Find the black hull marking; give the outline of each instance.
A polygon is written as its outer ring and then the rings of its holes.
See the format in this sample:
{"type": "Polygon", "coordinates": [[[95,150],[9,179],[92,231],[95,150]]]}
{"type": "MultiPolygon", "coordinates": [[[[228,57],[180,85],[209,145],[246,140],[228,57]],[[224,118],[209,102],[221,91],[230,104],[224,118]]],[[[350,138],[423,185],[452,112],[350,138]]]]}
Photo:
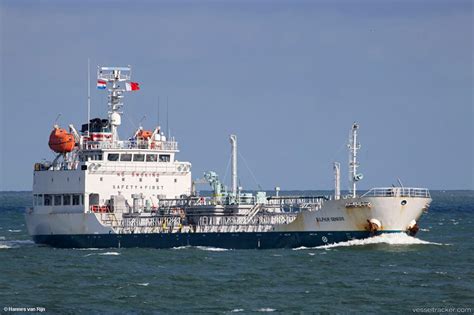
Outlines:
{"type": "MultiPolygon", "coordinates": [[[[313,247],[345,241],[353,239],[361,239],[373,236],[373,234],[363,231],[359,231],[343,232],[339,231],[337,232],[276,232],[254,233],[247,232],[233,233],[186,233],[164,234],[155,233],[145,234],[97,234],[75,235],[36,235],[32,237],[35,243],[61,248],[169,248],[185,246],[198,246],[213,247],[231,249],[261,249],[284,248],[313,247]]],[[[386,233],[401,232],[399,231],[384,231],[386,233]]]]}

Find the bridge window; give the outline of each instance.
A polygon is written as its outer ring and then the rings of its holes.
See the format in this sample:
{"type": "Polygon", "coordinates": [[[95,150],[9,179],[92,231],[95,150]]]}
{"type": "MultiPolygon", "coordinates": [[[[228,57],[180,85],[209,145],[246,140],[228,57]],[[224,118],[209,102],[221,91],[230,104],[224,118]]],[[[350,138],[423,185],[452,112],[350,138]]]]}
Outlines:
{"type": "Polygon", "coordinates": [[[52,195],[46,194],[44,196],[44,205],[47,206],[51,206],[52,204],[52,195]]]}
{"type": "Polygon", "coordinates": [[[108,154],[108,161],[118,161],[119,157],[119,154],[115,154],[115,153],[113,154],[108,154]]]}
{"type": "Polygon", "coordinates": [[[144,161],[145,157],[145,155],[143,154],[134,154],[133,159],[133,161],[140,161],[140,162],[144,161]]]}
{"type": "Polygon", "coordinates": [[[63,205],[71,205],[71,196],[67,194],[65,195],[63,195],[63,205]]]}
{"type": "Polygon", "coordinates": [[[42,194],[36,195],[35,193],[34,198],[34,205],[38,206],[42,206],[43,204],[43,196],[42,194]]]}
{"type": "Polygon", "coordinates": [[[78,194],[74,194],[73,196],[72,194],[72,204],[75,205],[79,205],[80,203],[80,196],[78,194]]]}
{"type": "Polygon", "coordinates": [[[131,161],[132,159],[132,154],[121,154],[120,159],[120,161],[131,161]]]}
{"type": "Polygon", "coordinates": [[[54,205],[57,206],[62,205],[62,195],[54,195],[54,205]]]}
{"type": "Polygon", "coordinates": [[[99,194],[93,193],[89,195],[89,205],[98,205],[99,203],[99,194]]]}
{"type": "Polygon", "coordinates": [[[156,162],[157,160],[157,155],[155,154],[147,154],[146,157],[146,161],[149,162],[156,162]]]}
{"type": "Polygon", "coordinates": [[[162,162],[170,162],[170,155],[159,155],[159,161],[162,162]]]}

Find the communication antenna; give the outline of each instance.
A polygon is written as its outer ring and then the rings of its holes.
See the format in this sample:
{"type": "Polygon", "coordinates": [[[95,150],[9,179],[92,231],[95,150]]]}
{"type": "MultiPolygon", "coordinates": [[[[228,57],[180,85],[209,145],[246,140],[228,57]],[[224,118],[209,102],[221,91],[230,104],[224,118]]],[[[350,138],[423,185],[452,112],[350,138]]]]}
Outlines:
{"type": "Polygon", "coordinates": [[[88,58],[88,82],[87,80],[88,87],[87,111],[87,122],[88,126],[87,131],[87,135],[89,138],[90,130],[90,119],[91,101],[91,92],[90,73],[90,58],[88,58]]]}
{"type": "Polygon", "coordinates": [[[142,127],[142,122],[146,120],[146,116],[145,114],[139,122],[139,127],[142,127]]]}
{"type": "Polygon", "coordinates": [[[59,113],[56,118],[54,124],[55,125],[56,125],[58,121],[62,114],[60,113],[59,113]]]}
{"type": "Polygon", "coordinates": [[[160,126],[160,98],[158,95],[157,110],[157,125],[160,126]]]}
{"type": "Polygon", "coordinates": [[[166,122],[167,138],[170,138],[169,120],[169,108],[168,97],[167,95],[166,102],[167,109],[166,122]]]}

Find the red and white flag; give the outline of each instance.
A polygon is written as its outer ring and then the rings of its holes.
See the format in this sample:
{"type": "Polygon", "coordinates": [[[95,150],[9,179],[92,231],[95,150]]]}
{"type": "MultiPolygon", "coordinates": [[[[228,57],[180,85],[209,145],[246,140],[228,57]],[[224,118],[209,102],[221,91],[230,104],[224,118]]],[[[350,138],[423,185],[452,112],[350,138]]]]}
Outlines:
{"type": "Polygon", "coordinates": [[[132,82],[128,83],[127,81],[126,86],[126,91],[133,91],[138,90],[140,89],[139,84],[140,83],[132,82]]]}

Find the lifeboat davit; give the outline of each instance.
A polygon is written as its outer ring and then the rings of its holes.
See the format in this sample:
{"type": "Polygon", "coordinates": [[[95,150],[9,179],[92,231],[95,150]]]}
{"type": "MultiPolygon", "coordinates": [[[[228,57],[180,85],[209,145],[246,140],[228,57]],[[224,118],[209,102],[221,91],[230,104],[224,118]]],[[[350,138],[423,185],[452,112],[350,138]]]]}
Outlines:
{"type": "Polygon", "coordinates": [[[73,134],[69,133],[64,129],[55,126],[49,137],[49,146],[54,152],[59,153],[66,153],[71,152],[74,148],[75,144],[75,140],[73,134]]]}

